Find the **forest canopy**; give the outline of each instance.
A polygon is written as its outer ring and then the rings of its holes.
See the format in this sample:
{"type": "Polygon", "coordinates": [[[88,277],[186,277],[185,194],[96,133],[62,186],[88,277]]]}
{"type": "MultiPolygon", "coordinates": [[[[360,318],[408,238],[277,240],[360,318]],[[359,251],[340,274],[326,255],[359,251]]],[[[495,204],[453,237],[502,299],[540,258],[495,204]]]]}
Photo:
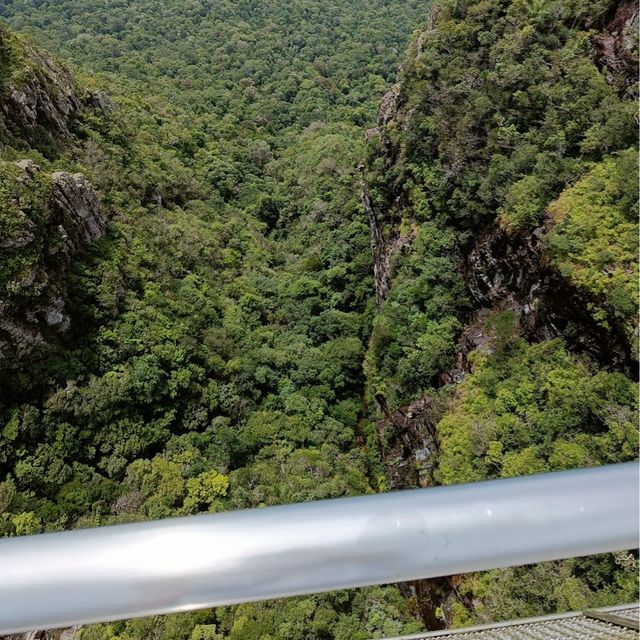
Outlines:
{"type": "MultiPolygon", "coordinates": [[[[10,536],[521,475],[637,459],[637,178],[636,75],[624,61],[638,53],[619,48],[617,64],[605,59],[598,44],[626,2],[435,0],[325,0],[215,0],[15,0],[1,5],[0,70],[0,105],[10,105],[15,91],[69,108],[34,128],[6,107],[0,131],[0,319],[18,323],[52,299],[68,320],[65,330],[44,329],[38,345],[20,358],[0,359],[0,532],[10,536]],[[70,260],[51,202],[60,172],[87,180],[103,210],[107,229],[70,260]]],[[[637,553],[629,552],[448,578],[444,581],[369,588],[86,627],[83,640],[252,640],[365,640],[435,628],[637,600],[637,553]]]]}

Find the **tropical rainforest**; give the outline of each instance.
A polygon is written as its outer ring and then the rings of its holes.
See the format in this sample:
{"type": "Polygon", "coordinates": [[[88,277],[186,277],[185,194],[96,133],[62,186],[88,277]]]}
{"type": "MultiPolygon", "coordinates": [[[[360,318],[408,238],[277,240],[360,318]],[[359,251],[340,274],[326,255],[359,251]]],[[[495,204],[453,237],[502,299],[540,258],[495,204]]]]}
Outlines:
{"type": "MultiPolygon", "coordinates": [[[[595,466],[637,459],[638,235],[637,206],[637,8],[627,0],[151,0],[10,0],[0,4],[0,408],[0,534],[12,536],[595,466]]],[[[442,578],[88,626],[78,632],[82,640],[358,640],[638,600],[637,551],[632,551],[442,578]]]]}

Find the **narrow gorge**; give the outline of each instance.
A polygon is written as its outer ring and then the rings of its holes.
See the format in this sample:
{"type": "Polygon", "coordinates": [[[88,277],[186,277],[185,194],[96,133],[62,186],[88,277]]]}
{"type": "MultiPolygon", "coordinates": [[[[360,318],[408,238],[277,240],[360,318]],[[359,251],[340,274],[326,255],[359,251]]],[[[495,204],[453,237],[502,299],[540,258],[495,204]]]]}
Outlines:
{"type": "MultiPolygon", "coordinates": [[[[390,0],[265,1],[155,0],[13,0],[0,5],[0,101],[0,533],[13,536],[526,475],[637,459],[638,304],[637,215],[637,8],[630,1],[390,0]]],[[[629,602],[638,599],[637,551],[622,552],[441,578],[121,621],[26,636],[51,640],[360,640],[629,602]]]]}

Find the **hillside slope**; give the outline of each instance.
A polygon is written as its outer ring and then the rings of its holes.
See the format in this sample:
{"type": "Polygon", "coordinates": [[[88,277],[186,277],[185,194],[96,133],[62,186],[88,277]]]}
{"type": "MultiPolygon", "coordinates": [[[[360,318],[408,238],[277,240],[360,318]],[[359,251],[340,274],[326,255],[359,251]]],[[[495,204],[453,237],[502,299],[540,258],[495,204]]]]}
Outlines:
{"type": "MultiPolygon", "coordinates": [[[[467,482],[634,459],[637,454],[637,276],[637,67],[628,63],[636,57],[638,15],[629,2],[593,3],[588,7],[569,2],[441,2],[433,5],[427,26],[413,41],[399,81],[383,100],[376,129],[369,131],[368,160],[363,169],[363,205],[370,219],[379,307],[364,363],[370,399],[377,418],[376,435],[391,486],[399,488],[418,484],[467,482]]],[[[453,623],[522,616],[635,598],[634,556],[624,554],[460,577],[423,585],[423,615],[453,623]]]]}
{"type": "MultiPolygon", "coordinates": [[[[1,533],[12,535],[370,492],[377,489],[375,450],[360,446],[362,368],[371,286],[368,229],[359,209],[356,165],[364,150],[361,126],[374,118],[377,101],[395,72],[394,63],[420,14],[419,2],[333,2],[321,10],[306,3],[276,2],[255,13],[250,4],[138,3],[116,36],[72,39],[61,29],[73,14],[75,26],[101,32],[123,16],[119,2],[91,3],[94,13],[84,11],[82,3],[14,3],[2,7],[3,15],[36,11],[46,24],[50,47],[63,54],[79,43],[100,47],[94,56],[82,51],[74,96],[93,95],[95,105],[70,118],[69,135],[43,150],[25,140],[20,150],[9,140],[3,150],[7,162],[31,158],[44,180],[59,171],[86,176],[108,222],[105,234],[63,269],[45,269],[51,283],[64,292],[65,331],[46,331],[28,355],[7,361],[1,372],[1,533]],[[188,47],[166,45],[178,35],[191,38],[188,47]],[[106,75],[98,66],[118,66],[118,75],[106,75]],[[260,48],[256,59],[249,59],[249,44],[260,48]]],[[[319,634],[345,639],[418,630],[422,625],[397,588],[393,586],[100,626],[83,632],[86,637],[262,637],[303,638],[319,634]]],[[[42,234],[51,215],[44,196],[42,234]]]]}
{"type": "MultiPolygon", "coordinates": [[[[82,0],[16,1],[0,6],[0,15],[76,66],[76,76],[4,27],[0,34],[0,106],[1,290],[0,437],[0,533],[15,535],[514,475],[627,460],[636,457],[637,227],[634,12],[628,2],[610,2],[437,0],[430,9],[415,1],[250,2],[82,0]],[[418,25],[394,87],[400,55],[418,25]]],[[[623,553],[449,578],[91,626],[81,631],[83,640],[251,640],[363,640],[470,622],[540,614],[637,599],[637,553],[623,553]]]]}

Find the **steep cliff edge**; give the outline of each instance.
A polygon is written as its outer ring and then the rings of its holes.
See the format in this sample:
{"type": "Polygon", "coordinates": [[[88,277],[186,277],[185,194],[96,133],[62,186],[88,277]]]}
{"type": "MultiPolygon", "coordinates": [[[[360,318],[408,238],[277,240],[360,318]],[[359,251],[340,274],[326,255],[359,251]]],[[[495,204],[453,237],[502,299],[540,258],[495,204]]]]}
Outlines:
{"type": "Polygon", "coordinates": [[[46,339],[65,332],[69,329],[69,318],[65,308],[67,295],[66,276],[74,260],[93,241],[102,237],[106,231],[106,219],[96,193],[84,176],[62,172],[45,173],[29,159],[15,163],[3,163],[0,167],[0,196],[2,200],[2,212],[0,216],[0,332],[0,366],[4,368],[17,361],[46,339]]]}
{"type": "MultiPolygon", "coordinates": [[[[96,192],[84,175],[57,171],[44,171],[30,159],[0,162],[0,368],[14,366],[37,345],[68,331],[70,321],[66,308],[67,289],[66,280],[73,261],[94,241],[106,233],[106,217],[96,192]]],[[[76,120],[89,96],[79,98],[80,92],[71,73],[39,53],[19,37],[0,25],[0,141],[9,157],[36,150],[52,159],[78,140],[74,131],[76,120]]]]}
{"type": "Polygon", "coordinates": [[[633,255],[636,194],[629,177],[634,171],[636,70],[626,63],[637,55],[631,33],[638,17],[625,2],[601,3],[589,10],[543,2],[537,9],[505,1],[490,8],[474,2],[462,6],[443,1],[433,6],[426,29],[416,38],[397,84],[383,99],[376,129],[368,131],[369,157],[362,180],[363,201],[371,224],[379,314],[375,324],[369,361],[370,380],[382,383],[374,394],[392,409],[415,397],[419,391],[444,382],[461,349],[450,346],[482,309],[516,309],[524,337],[534,341],[562,337],[574,352],[585,352],[602,366],[635,375],[636,297],[628,287],[638,270],[633,255]],[[606,194],[589,214],[600,225],[586,224],[584,189],[591,189],[591,202],[606,182],[606,194]],[[615,39],[603,60],[603,39],[615,39]],[[428,368],[426,360],[439,360],[438,366],[428,368]],[[410,371],[422,368],[420,381],[410,371]],[[578,257],[590,248],[589,258],[578,257]],[[559,213],[572,207],[573,214],[559,213]]]}
{"type": "Polygon", "coordinates": [[[86,107],[100,106],[101,98],[79,87],[72,73],[35,49],[28,41],[12,32],[5,25],[0,25],[0,139],[3,144],[19,150],[36,149],[48,157],[56,157],[65,147],[74,142],[78,118],[86,107]]]}
{"type": "MultiPolygon", "coordinates": [[[[637,191],[635,99],[637,95],[637,11],[627,2],[602,2],[586,7],[570,2],[543,2],[531,5],[505,0],[493,3],[440,1],[433,4],[426,27],[415,38],[398,82],[381,103],[377,128],[367,131],[369,158],[363,170],[362,195],[372,230],[378,305],[365,365],[377,439],[388,482],[393,488],[468,481],[625,460],[635,456],[633,379],[637,379],[637,191]]],[[[482,579],[452,578],[449,582],[421,583],[410,588],[428,625],[458,623],[483,617],[482,579]]],[[[560,563],[549,574],[559,600],[562,590],[560,574],[573,575],[569,565],[560,563]]],[[[495,585],[508,583],[515,576],[494,572],[495,585]]],[[[522,570],[518,576],[533,589],[533,574],[522,570]]],[[[587,601],[596,585],[582,586],[587,601]]],[[[511,602],[514,617],[526,613],[511,602]]],[[[617,570],[601,569],[612,581],[617,570]]]]}

